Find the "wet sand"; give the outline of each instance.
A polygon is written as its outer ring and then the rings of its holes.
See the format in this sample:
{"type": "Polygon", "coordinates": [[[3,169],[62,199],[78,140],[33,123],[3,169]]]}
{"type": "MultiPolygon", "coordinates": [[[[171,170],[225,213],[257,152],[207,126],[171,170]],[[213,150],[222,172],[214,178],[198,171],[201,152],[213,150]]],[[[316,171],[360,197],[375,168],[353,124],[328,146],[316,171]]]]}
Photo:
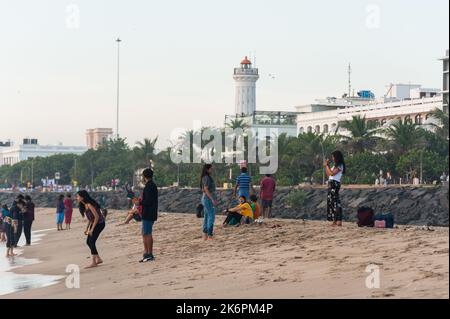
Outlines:
{"type": "MultiPolygon", "coordinates": [[[[48,231],[39,245],[24,248],[24,255],[28,258],[39,258],[43,263],[23,267],[14,271],[23,274],[67,275],[66,268],[69,264],[79,265],[81,269],[80,289],[67,289],[64,280],[55,285],[6,295],[1,298],[251,298],[449,298],[449,228],[435,228],[431,231],[402,226],[393,230],[361,229],[354,224],[346,224],[340,229],[331,227],[325,222],[289,220],[272,220],[261,226],[256,225],[225,228],[219,227],[224,217],[218,216],[216,220],[216,236],[214,240],[206,242],[201,239],[201,220],[192,215],[170,214],[162,213],[154,228],[156,262],[138,264],[142,251],[140,224],[134,222],[126,226],[116,226],[124,218],[125,212],[113,211],[108,215],[107,226],[100,238],[97,247],[105,263],[94,269],[84,270],[83,267],[89,263],[89,251],[83,233],[85,224],[76,210],[71,231],[48,231]],[[371,289],[366,288],[366,267],[371,264],[379,265],[381,288],[371,289]]],[[[54,227],[54,209],[37,209],[34,230],[54,227]]]]}

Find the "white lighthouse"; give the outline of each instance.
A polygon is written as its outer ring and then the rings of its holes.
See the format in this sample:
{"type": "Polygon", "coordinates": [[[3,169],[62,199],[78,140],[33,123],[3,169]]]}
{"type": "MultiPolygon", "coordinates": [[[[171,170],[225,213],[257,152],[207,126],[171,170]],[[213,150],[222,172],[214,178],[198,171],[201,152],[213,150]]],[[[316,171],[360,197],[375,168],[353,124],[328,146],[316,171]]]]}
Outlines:
{"type": "Polygon", "coordinates": [[[234,68],[234,79],[236,83],[235,110],[235,114],[239,116],[252,115],[256,110],[256,82],[259,78],[258,69],[252,67],[251,61],[246,57],[241,63],[239,68],[234,68]]]}

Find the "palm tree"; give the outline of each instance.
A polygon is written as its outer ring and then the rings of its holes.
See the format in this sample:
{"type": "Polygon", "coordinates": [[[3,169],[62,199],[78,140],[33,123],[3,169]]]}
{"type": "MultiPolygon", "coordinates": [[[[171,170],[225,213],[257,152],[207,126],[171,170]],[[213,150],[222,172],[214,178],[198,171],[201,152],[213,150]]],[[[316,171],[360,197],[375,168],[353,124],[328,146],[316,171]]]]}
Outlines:
{"type": "Polygon", "coordinates": [[[438,123],[430,123],[435,133],[436,134],[442,138],[447,139],[448,139],[449,135],[449,115],[442,110],[438,109],[433,110],[429,115],[438,121],[438,123]]]}
{"type": "Polygon", "coordinates": [[[251,127],[246,123],[244,119],[241,119],[237,118],[230,121],[230,122],[226,124],[226,127],[230,128],[234,130],[235,129],[241,129],[244,131],[251,127]]]}
{"type": "Polygon", "coordinates": [[[360,153],[372,149],[376,146],[377,142],[380,138],[376,136],[379,131],[371,122],[367,121],[365,117],[357,116],[353,116],[351,120],[340,123],[340,127],[346,129],[349,133],[349,135],[340,135],[344,145],[349,145],[350,149],[353,153],[360,153]]]}
{"type": "Polygon", "coordinates": [[[137,162],[138,165],[144,165],[149,166],[150,164],[150,160],[153,159],[155,152],[155,148],[158,138],[157,136],[156,138],[152,139],[146,138],[142,141],[137,142],[135,147],[134,149],[137,162]]]}
{"type": "Polygon", "coordinates": [[[407,120],[399,120],[392,125],[388,128],[384,130],[386,137],[391,141],[393,151],[401,155],[402,155],[409,150],[419,145],[423,144],[422,138],[423,134],[423,129],[417,124],[407,120]]]}

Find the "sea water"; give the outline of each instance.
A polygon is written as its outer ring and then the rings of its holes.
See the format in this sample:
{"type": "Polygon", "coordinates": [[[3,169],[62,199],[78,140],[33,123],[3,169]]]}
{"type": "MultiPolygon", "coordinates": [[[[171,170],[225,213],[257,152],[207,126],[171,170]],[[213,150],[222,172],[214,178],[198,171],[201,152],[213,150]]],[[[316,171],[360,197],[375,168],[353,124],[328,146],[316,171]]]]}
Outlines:
{"type": "MultiPolygon", "coordinates": [[[[14,249],[15,257],[6,258],[6,245],[4,242],[0,243],[0,296],[16,292],[37,288],[46,287],[58,283],[64,276],[55,276],[36,274],[31,274],[23,275],[12,272],[12,270],[28,265],[36,264],[42,262],[38,259],[32,259],[23,257],[23,248],[19,248],[26,242],[23,233],[18,244],[19,247],[14,249]]],[[[46,230],[32,231],[32,244],[36,245],[42,238],[49,229],[46,230]]]]}

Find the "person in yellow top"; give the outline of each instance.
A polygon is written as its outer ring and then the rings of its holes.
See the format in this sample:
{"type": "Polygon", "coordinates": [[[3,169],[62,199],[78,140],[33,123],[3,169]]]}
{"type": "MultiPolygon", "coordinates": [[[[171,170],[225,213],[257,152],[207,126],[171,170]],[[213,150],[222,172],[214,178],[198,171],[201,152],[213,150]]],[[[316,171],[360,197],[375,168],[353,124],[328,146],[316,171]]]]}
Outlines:
{"type": "Polygon", "coordinates": [[[228,214],[226,220],[224,221],[224,225],[228,225],[230,222],[232,218],[237,219],[238,223],[239,224],[242,220],[242,216],[243,218],[243,223],[247,224],[251,224],[253,221],[254,216],[253,215],[253,211],[245,196],[240,196],[239,198],[240,204],[237,206],[233,208],[228,209],[226,212],[228,214]]]}

